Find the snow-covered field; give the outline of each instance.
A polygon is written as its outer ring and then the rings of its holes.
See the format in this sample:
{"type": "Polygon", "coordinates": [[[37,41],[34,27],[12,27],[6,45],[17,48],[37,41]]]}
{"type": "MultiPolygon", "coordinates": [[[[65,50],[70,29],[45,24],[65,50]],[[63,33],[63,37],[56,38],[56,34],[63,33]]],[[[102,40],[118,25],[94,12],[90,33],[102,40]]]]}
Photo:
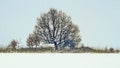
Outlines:
{"type": "Polygon", "coordinates": [[[67,53],[51,53],[53,54],[47,53],[28,53],[30,54],[26,53],[0,53],[0,68],[120,68],[120,53],[118,54],[106,54],[102,53],[98,54],[92,53],[83,53],[77,54],[69,53],[65,54],[67,53]]]}

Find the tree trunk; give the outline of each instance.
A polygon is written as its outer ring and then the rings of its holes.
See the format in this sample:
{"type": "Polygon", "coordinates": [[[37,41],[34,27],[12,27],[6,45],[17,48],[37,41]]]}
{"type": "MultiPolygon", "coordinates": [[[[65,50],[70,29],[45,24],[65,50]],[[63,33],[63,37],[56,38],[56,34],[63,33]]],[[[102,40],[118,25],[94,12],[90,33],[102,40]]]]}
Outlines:
{"type": "Polygon", "coordinates": [[[55,50],[58,50],[58,47],[56,42],[54,42],[55,50]]]}

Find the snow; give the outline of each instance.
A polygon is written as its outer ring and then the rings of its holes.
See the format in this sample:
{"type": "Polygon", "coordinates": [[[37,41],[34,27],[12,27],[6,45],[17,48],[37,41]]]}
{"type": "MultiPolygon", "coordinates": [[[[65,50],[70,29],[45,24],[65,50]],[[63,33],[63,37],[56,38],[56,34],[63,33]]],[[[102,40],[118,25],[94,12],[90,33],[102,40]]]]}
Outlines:
{"type": "Polygon", "coordinates": [[[3,68],[120,68],[120,53],[108,53],[110,54],[101,53],[97,54],[99,53],[0,53],[0,67],[3,68]]]}
{"type": "Polygon", "coordinates": [[[54,44],[41,44],[40,47],[54,47],[54,44]]]}

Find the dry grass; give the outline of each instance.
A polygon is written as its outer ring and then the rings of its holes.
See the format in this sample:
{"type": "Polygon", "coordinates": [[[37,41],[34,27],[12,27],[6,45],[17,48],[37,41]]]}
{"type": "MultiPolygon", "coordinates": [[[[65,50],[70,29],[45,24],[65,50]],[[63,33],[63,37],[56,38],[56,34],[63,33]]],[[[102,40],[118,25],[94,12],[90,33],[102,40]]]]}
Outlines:
{"type": "Polygon", "coordinates": [[[54,50],[54,48],[52,47],[42,47],[38,48],[32,48],[34,49],[26,48],[13,49],[9,48],[0,48],[0,53],[16,53],[14,52],[19,53],[119,53],[120,51],[120,50],[119,50],[115,49],[117,50],[110,48],[109,49],[103,48],[104,49],[97,48],[83,47],[76,48],[73,50],[68,49],[60,50],[54,50]]]}

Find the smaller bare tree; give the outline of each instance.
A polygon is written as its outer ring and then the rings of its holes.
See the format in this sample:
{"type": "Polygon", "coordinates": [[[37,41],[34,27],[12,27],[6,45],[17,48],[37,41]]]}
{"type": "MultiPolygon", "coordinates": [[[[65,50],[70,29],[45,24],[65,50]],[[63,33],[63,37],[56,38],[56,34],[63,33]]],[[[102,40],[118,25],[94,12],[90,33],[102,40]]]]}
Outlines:
{"type": "Polygon", "coordinates": [[[39,45],[39,43],[40,43],[38,38],[36,34],[35,33],[33,34],[29,34],[29,37],[28,37],[26,42],[28,47],[32,49],[33,49],[34,46],[36,46],[36,49],[39,45]]]}
{"type": "Polygon", "coordinates": [[[18,44],[18,42],[17,41],[13,39],[10,43],[8,47],[11,48],[13,49],[11,50],[16,50],[16,48],[18,44]]]}

